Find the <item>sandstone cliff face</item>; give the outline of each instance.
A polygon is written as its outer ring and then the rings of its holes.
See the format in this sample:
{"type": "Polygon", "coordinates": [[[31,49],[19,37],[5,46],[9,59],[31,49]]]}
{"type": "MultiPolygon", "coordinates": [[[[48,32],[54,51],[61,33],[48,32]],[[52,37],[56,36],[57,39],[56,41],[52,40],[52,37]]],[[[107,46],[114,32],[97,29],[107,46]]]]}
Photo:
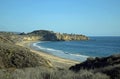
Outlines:
{"type": "Polygon", "coordinates": [[[24,33],[18,34],[20,35],[6,32],[0,32],[0,38],[1,40],[4,39],[5,36],[7,38],[5,39],[13,42],[26,41],[64,41],[79,40],[86,40],[90,39],[86,36],[84,35],[79,34],[81,35],[75,34],[70,34],[62,33],[64,34],[58,33],[56,33],[52,31],[44,30],[37,30],[26,34],[24,33]]]}
{"type": "Polygon", "coordinates": [[[35,41],[43,39],[42,38],[38,36],[24,36],[23,39],[23,41],[35,41]]]}
{"type": "Polygon", "coordinates": [[[35,31],[34,31],[25,35],[24,34],[23,40],[28,41],[34,41],[38,40],[45,41],[65,41],[78,40],[88,40],[89,38],[84,35],[68,34],[63,33],[65,34],[55,33],[53,31],[41,30],[37,30],[35,31]]]}
{"type": "Polygon", "coordinates": [[[88,40],[88,37],[87,37],[83,35],[70,34],[64,34],[56,33],[57,39],[60,40],[68,41],[75,40],[88,40]]]}

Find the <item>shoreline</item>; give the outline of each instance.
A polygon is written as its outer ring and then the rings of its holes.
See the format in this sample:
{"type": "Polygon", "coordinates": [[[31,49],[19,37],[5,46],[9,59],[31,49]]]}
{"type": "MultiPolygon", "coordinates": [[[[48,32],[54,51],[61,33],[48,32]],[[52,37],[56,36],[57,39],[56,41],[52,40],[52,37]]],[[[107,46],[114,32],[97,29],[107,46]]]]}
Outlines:
{"type": "Polygon", "coordinates": [[[52,63],[53,67],[62,68],[70,68],[68,67],[72,66],[76,64],[79,64],[80,62],[68,59],[61,58],[57,56],[52,55],[39,50],[35,50],[37,49],[33,48],[34,46],[33,47],[31,46],[34,42],[35,43],[40,41],[25,41],[21,42],[15,44],[17,45],[28,48],[29,50],[30,48],[30,51],[34,53],[39,55],[48,60],[52,63]]]}

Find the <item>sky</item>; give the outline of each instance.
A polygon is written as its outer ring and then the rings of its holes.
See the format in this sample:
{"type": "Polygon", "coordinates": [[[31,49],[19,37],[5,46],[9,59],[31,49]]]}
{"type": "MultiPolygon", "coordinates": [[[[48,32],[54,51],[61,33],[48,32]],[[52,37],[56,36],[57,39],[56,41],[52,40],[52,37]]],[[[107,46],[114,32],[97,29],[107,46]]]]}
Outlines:
{"type": "Polygon", "coordinates": [[[82,34],[89,36],[120,36],[120,0],[0,0],[0,31],[5,31],[24,32],[30,32],[34,30],[49,30],[57,32],[65,33],[69,33],[82,34]]]}

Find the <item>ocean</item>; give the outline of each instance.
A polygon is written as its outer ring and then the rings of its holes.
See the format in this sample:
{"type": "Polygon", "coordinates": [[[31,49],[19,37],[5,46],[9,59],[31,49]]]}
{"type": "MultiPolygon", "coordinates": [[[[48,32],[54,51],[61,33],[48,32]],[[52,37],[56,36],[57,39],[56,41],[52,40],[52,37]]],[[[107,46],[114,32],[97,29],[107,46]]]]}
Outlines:
{"type": "Polygon", "coordinates": [[[33,46],[37,48],[37,50],[43,51],[50,54],[63,58],[68,59],[79,61],[84,61],[89,57],[102,57],[109,56],[113,54],[117,54],[120,53],[120,37],[90,37],[89,36],[90,40],[84,41],[54,41],[56,42],[52,41],[43,41],[45,42],[41,41],[36,43],[33,43],[33,46]]]}

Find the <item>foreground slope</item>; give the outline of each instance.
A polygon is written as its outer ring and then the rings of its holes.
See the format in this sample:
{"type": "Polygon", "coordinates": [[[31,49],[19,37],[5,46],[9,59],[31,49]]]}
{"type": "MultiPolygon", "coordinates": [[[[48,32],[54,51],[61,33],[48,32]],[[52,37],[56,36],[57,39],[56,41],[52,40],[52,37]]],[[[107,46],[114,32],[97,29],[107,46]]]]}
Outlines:
{"type": "Polygon", "coordinates": [[[118,55],[112,55],[108,57],[98,58],[100,57],[92,58],[88,58],[86,61],[79,64],[77,64],[74,66],[70,67],[70,70],[76,71],[77,72],[81,70],[81,69],[94,70],[94,72],[101,72],[110,76],[111,78],[112,79],[120,79],[120,54],[116,54],[118,55]]]}
{"type": "MultiPolygon", "coordinates": [[[[38,32],[38,35],[36,33],[35,35],[29,34],[24,34],[20,35],[5,33],[0,33],[0,79],[120,79],[120,64],[119,60],[120,55],[114,55],[109,57],[99,58],[94,58],[96,59],[90,58],[84,62],[71,67],[70,70],[66,69],[55,68],[51,68],[51,62],[40,56],[32,52],[28,49],[20,46],[15,45],[16,42],[23,41],[24,37],[27,37],[27,40],[29,37],[29,40],[36,40],[37,37],[38,40],[40,40],[39,36],[40,37],[41,36],[39,33],[41,32],[38,32]],[[78,71],[76,72],[72,72],[74,71],[78,71]],[[36,39],[33,38],[36,37],[36,39]],[[70,71],[71,69],[72,71],[70,71]]],[[[43,37],[44,39],[43,41],[48,39],[47,36],[48,34],[49,36],[49,32],[45,32],[45,35],[42,30],[43,37]]],[[[53,38],[51,38],[51,34],[50,33],[49,40],[53,39],[54,37],[53,35],[53,38]]],[[[72,38],[70,35],[70,39],[72,38]]],[[[51,33],[53,33],[52,31],[51,33]]],[[[69,38],[68,36],[67,38],[69,38]]],[[[55,40],[51,40],[53,41],[55,40]]]]}
{"type": "Polygon", "coordinates": [[[9,38],[8,40],[8,37],[5,35],[0,35],[0,68],[18,68],[33,67],[42,66],[47,67],[51,67],[50,63],[49,65],[50,62],[42,57],[32,52],[28,49],[20,46],[15,45],[14,40],[9,38]]]}

